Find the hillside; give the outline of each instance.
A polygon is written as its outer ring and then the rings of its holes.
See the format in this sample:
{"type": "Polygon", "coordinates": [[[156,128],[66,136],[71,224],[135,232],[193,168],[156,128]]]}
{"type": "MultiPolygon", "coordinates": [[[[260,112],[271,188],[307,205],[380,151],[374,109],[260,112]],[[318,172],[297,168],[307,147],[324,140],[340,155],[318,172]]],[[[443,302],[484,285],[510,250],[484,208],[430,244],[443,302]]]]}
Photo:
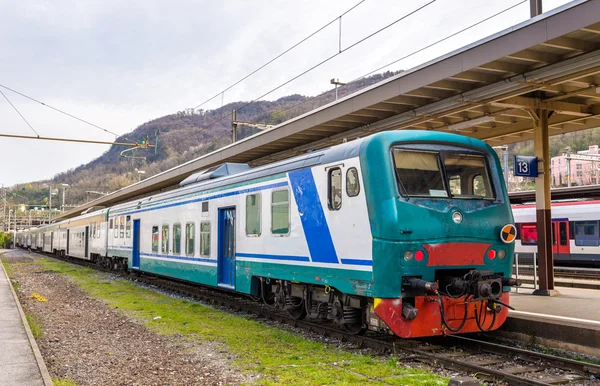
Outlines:
{"type": "MultiPolygon", "coordinates": [[[[66,204],[70,206],[80,204],[98,196],[94,193],[86,193],[86,191],[103,192],[112,192],[136,182],[139,177],[136,169],[145,171],[144,179],[210,152],[231,142],[231,111],[235,109],[237,113],[237,119],[241,121],[258,122],[274,125],[282,122],[329,103],[335,99],[335,91],[328,91],[313,98],[296,94],[280,98],[274,101],[261,101],[249,104],[243,101],[231,103],[215,110],[182,111],[152,120],[141,125],[131,132],[119,137],[116,141],[143,141],[147,136],[152,144],[158,135],[158,149],[138,149],[124,154],[145,159],[120,157],[120,154],[125,148],[121,146],[113,146],[101,156],[88,163],[58,174],[49,181],[38,181],[17,185],[11,188],[8,194],[9,201],[14,204],[47,205],[48,197],[48,182],[57,187],[64,183],[69,185],[66,196],[66,204]]],[[[386,72],[358,80],[338,89],[339,98],[381,81],[399,72],[386,72]]],[[[237,133],[239,140],[253,134],[258,130],[240,127],[237,133]]],[[[60,195],[53,197],[54,208],[60,195]]]]}

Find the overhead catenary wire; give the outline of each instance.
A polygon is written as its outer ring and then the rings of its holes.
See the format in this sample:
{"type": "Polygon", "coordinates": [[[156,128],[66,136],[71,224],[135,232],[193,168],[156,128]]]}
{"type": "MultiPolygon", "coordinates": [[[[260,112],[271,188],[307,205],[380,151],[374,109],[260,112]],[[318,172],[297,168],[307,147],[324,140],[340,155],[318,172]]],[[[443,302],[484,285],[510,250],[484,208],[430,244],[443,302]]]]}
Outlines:
{"type": "MultiPolygon", "coordinates": [[[[338,56],[355,47],[376,35],[391,27],[401,21],[411,16],[432,4],[438,0],[430,0],[430,1],[422,5],[374,32],[350,45],[344,48],[340,51],[330,56],[281,84],[246,103],[237,109],[239,111],[281,88],[333,59],[338,56]]],[[[211,122],[207,125],[197,130],[194,134],[195,136],[200,132],[204,131],[210,127],[226,118],[230,117],[230,113],[229,113],[222,116],[216,120],[211,122]]],[[[174,144],[175,145],[189,139],[187,138],[174,144]]]]}
{"type": "MultiPolygon", "coordinates": [[[[426,46],[407,54],[400,58],[360,76],[341,86],[340,89],[345,87],[372,74],[417,54],[431,47],[462,33],[478,25],[502,14],[516,7],[529,1],[530,0],[523,0],[488,17],[466,27],[432,43],[426,46]]],[[[273,112],[272,114],[276,114],[285,112],[314,100],[319,97],[329,92],[328,90],[326,92],[316,95],[296,104],[295,104],[284,109],[273,112]]]]}
{"type": "MultiPolygon", "coordinates": [[[[340,15],[324,25],[287,49],[280,54],[275,57],[240,79],[234,83],[198,105],[193,108],[195,110],[209,102],[229,90],[275,61],[297,47],[317,34],[340,19],[347,14],[353,10],[361,4],[367,0],[362,0],[344,12],[340,15]]],[[[341,39],[340,41],[340,51],[341,49],[341,39]]],[[[340,26],[341,29],[341,23],[340,26]]]]}
{"type": "MultiPolygon", "coordinates": [[[[0,87],[1,87],[19,95],[30,100],[40,104],[53,110],[60,113],[91,126],[113,135],[118,138],[120,135],[114,132],[97,125],[88,121],[73,115],[55,107],[54,107],[27,95],[0,83],[0,87]]],[[[132,141],[126,137],[122,137],[127,141],[132,141]]]]}
{"type": "Polygon", "coordinates": [[[25,118],[16,107],[4,93],[1,89],[0,92],[7,101],[13,108],[22,119],[30,128],[37,136],[39,139],[40,135],[25,118]]]}

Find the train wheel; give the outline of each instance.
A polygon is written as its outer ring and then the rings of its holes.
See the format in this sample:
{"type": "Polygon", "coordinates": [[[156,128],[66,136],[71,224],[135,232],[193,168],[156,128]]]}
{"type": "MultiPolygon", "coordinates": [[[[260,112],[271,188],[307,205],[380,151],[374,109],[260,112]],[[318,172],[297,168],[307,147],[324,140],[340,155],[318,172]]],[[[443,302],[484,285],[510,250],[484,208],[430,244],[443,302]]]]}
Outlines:
{"type": "Polygon", "coordinates": [[[361,324],[344,324],[343,326],[345,330],[349,333],[353,335],[364,335],[368,329],[361,324]]]}
{"type": "Polygon", "coordinates": [[[306,309],[304,302],[301,298],[293,297],[287,299],[286,304],[286,308],[288,313],[293,319],[298,320],[304,319],[307,314],[306,309]],[[299,298],[300,300],[298,304],[299,298]],[[294,301],[296,302],[294,305],[294,301]]]}

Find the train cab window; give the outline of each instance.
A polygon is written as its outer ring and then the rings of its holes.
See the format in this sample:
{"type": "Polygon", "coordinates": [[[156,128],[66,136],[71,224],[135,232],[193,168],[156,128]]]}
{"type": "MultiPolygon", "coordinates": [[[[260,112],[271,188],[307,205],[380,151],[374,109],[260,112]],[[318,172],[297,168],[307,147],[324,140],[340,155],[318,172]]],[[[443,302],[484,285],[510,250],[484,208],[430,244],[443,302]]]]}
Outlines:
{"type": "Polygon", "coordinates": [[[353,197],[357,196],[360,192],[360,185],[358,173],[357,168],[352,167],[347,170],[346,175],[346,192],[349,197],[353,197]]]}
{"type": "Polygon", "coordinates": [[[164,225],[162,226],[161,245],[161,252],[164,253],[168,253],[169,251],[169,227],[168,225],[164,225]]]}
{"type": "Polygon", "coordinates": [[[126,217],[122,216],[120,218],[120,238],[124,238],[125,236],[125,218],[126,217]]]}
{"type": "Polygon", "coordinates": [[[461,193],[461,179],[460,175],[454,175],[448,177],[449,183],[450,192],[453,196],[456,195],[460,195],[461,193]]]}
{"type": "Polygon", "coordinates": [[[336,167],[329,170],[328,175],[328,206],[330,210],[339,210],[342,205],[342,176],[341,169],[336,167]]]}
{"type": "Polygon", "coordinates": [[[246,196],[246,235],[258,237],[261,233],[261,196],[259,192],[255,194],[251,194],[246,196]]]}
{"type": "Polygon", "coordinates": [[[393,151],[394,164],[401,194],[409,196],[444,197],[448,196],[441,171],[439,153],[399,149],[395,148],[393,151]]]}
{"type": "Polygon", "coordinates": [[[271,230],[273,235],[285,235],[289,234],[290,223],[289,204],[289,190],[287,189],[274,191],[272,192],[271,217],[271,230]]]}
{"type": "Polygon", "coordinates": [[[159,238],[159,233],[158,226],[153,226],[152,229],[152,252],[158,252],[159,238]]]}
{"type": "Polygon", "coordinates": [[[200,256],[210,257],[210,222],[206,221],[202,221],[200,224],[200,256]]]}
{"type": "Polygon", "coordinates": [[[174,224],[173,227],[173,253],[179,255],[181,252],[181,225],[179,224],[174,224]]]}
{"type": "Polygon", "coordinates": [[[599,221],[578,221],[574,223],[575,233],[575,245],[580,246],[600,246],[599,229],[599,221]]]}
{"type": "Polygon", "coordinates": [[[473,187],[474,195],[478,196],[487,197],[487,190],[484,178],[482,175],[476,175],[473,179],[473,187]]]}
{"type": "Polygon", "coordinates": [[[186,226],[186,255],[191,256],[195,255],[194,254],[195,238],[195,224],[193,223],[187,223],[186,226]]]}
{"type": "Polygon", "coordinates": [[[444,165],[447,175],[450,176],[450,189],[453,198],[473,198],[494,199],[486,168],[485,157],[479,155],[463,154],[447,154],[444,158],[444,165]],[[457,178],[459,188],[454,193],[452,190],[452,178],[457,178]]]}
{"type": "Polygon", "coordinates": [[[131,216],[126,216],[126,232],[125,236],[126,238],[130,238],[131,236],[131,216]]]}
{"type": "Polygon", "coordinates": [[[536,245],[537,243],[538,237],[537,228],[536,224],[522,224],[521,229],[521,244],[524,245],[536,245]]]}

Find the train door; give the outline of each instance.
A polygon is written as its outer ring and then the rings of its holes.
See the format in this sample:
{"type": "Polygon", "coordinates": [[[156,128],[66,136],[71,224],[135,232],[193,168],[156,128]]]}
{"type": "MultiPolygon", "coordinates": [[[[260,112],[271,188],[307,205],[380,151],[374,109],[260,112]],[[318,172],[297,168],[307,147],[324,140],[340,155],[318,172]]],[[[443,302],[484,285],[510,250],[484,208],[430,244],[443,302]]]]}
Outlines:
{"type": "Polygon", "coordinates": [[[71,230],[67,229],[66,238],[66,254],[68,257],[69,253],[70,236],[70,231],[71,230]]]}
{"type": "Polygon", "coordinates": [[[218,286],[234,289],[235,287],[236,259],[235,261],[236,245],[235,241],[236,239],[235,225],[236,213],[235,208],[220,208],[218,212],[219,213],[218,222],[218,286]]]}
{"type": "Polygon", "coordinates": [[[84,257],[87,258],[88,258],[89,252],[89,226],[87,226],[85,227],[85,231],[84,250],[84,257]]]}
{"type": "Polygon", "coordinates": [[[562,259],[568,259],[570,253],[569,236],[569,228],[567,220],[553,220],[553,255],[562,259]]]}
{"type": "Polygon", "coordinates": [[[140,221],[140,219],[133,220],[133,230],[132,251],[132,269],[139,269],[140,265],[140,221]]]}

